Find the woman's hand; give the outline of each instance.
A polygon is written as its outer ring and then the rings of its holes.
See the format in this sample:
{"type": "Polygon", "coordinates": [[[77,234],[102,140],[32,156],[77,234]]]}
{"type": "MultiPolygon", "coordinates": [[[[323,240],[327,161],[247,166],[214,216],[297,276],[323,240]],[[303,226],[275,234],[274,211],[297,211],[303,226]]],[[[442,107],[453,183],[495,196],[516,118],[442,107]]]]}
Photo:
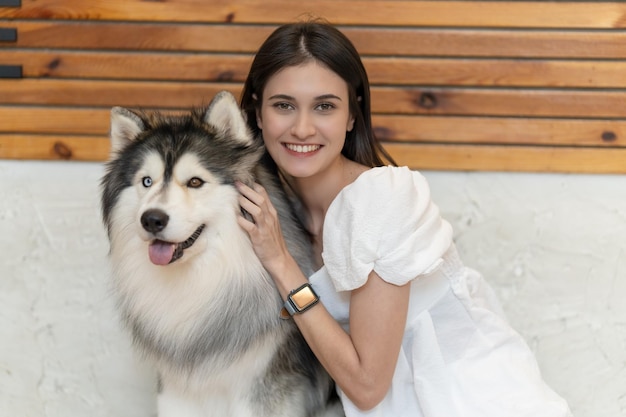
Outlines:
{"type": "Polygon", "coordinates": [[[240,182],[236,182],[235,184],[241,195],[239,197],[239,203],[242,209],[248,212],[253,218],[253,222],[240,215],[238,219],[238,223],[249,235],[255,252],[263,265],[273,277],[283,267],[291,255],[288,251],[286,245],[281,229],[276,209],[273,205],[265,189],[261,185],[254,183],[254,189],[240,182]]]}

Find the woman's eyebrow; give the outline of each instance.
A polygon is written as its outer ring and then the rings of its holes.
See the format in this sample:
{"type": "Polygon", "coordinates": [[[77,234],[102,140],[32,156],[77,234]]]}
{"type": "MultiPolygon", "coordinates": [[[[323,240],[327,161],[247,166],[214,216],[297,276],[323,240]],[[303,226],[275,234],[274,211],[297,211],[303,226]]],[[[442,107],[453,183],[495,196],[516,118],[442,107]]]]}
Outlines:
{"type": "Polygon", "coordinates": [[[276,94],[269,97],[268,100],[274,100],[278,99],[285,100],[294,100],[294,97],[284,94],[276,94]]]}
{"type": "MultiPolygon", "coordinates": [[[[269,97],[268,100],[295,100],[295,98],[289,95],[285,94],[276,94],[269,97]]],[[[315,97],[315,100],[324,100],[335,99],[341,101],[343,100],[338,96],[333,94],[328,93],[330,94],[325,94],[318,96],[315,97]]]]}
{"type": "Polygon", "coordinates": [[[340,101],[341,101],[341,99],[340,97],[333,94],[323,94],[325,95],[318,96],[314,99],[319,100],[321,100],[336,99],[340,101]]]}

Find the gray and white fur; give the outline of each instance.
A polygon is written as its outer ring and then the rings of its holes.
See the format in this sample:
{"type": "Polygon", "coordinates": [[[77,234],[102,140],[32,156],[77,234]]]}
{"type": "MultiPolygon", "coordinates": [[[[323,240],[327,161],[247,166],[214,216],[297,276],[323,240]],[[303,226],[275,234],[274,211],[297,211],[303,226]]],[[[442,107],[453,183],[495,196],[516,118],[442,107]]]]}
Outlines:
{"type": "Polygon", "coordinates": [[[179,116],[136,112],[115,106],[111,113],[111,153],[101,185],[102,216],[109,236],[113,287],[123,321],[132,334],[135,347],[156,367],[159,376],[158,411],[160,417],[282,417],[342,416],[343,412],[334,391],[333,382],[312,353],[293,322],[279,319],[282,301],[271,279],[256,256],[247,235],[236,222],[241,212],[234,182],[259,183],[266,188],[279,214],[282,230],[290,251],[306,275],[313,272],[309,239],[297,220],[275,175],[264,165],[265,150],[260,140],[251,136],[234,97],[230,93],[220,92],[205,110],[196,109],[179,116]]]}

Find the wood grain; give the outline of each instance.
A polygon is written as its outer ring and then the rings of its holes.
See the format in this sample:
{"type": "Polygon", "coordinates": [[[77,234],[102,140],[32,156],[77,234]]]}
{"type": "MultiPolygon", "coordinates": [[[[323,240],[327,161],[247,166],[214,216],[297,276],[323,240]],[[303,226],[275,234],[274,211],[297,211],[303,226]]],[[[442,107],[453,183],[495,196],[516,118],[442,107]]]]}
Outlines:
{"type": "MultiPolygon", "coordinates": [[[[360,27],[340,26],[341,30],[349,37],[363,56],[373,55],[420,56],[542,58],[572,58],[609,59],[626,58],[626,32],[610,30],[593,31],[573,30],[561,32],[548,30],[466,29],[403,27],[360,27]]],[[[17,29],[19,36],[16,43],[4,45],[9,48],[35,48],[39,47],[86,50],[92,49],[146,51],[170,51],[174,52],[191,51],[243,53],[253,54],[277,25],[190,24],[125,22],[124,24],[94,21],[87,25],[81,22],[47,21],[10,21],[2,23],[2,27],[17,29]]]]}
{"type": "Polygon", "coordinates": [[[288,22],[310,15],[325,17],[332,23],[346,25],[408,26],[554,28],[622,28],[626,26],[626,4],[619,2],[592,2],[490,1],[388,1],[362,0],[358,1],[308,0],[295,2],[290,0],[268,0],[261,2],[253,0],[230,1],[226,0],[180,0],[173,2],[130,0],[22,0],[22,8],[0,8],[0,18],[29,19],[140,21],[196,22],[209,23],[255,23],[274,24],[288,22]]]}
{"type": "Polygon", "coordinates": [[[0,134],[0,158],[7,159],[38,160],[60,160],[93,161],[99,162],[107,159],[110,148],[110,142],[107,137],[42,135],[27,135],[5,134],[0,134]]]}
{"type": "Polygon", "coordinates": [[[23,79],[0,79],[0,158],[104,161],[108,154],[109,111],[114,105],[177,112],[207,104],[218,91],[227,90],[238,96],[257,47],[277,25],[315,15],[328,18],[352,40],[362,56],[372,85],[372,108],[375,131],[399,162],[420,169],[625,173],[626,125],[626,2],[560,1],[466,1],[324,0],[295,2],[291,0],[199,0],[155,1],[133,0],[24,0],[21,7],[0,8],[0,28],[17,29],[17,42],[0,42],[0,65],[21,66],[23,79]]]}
{"type": "Polygon", "coordinates": [[[479,146],[473,145],[457,146],[430,144],[426,145],[412,144],[385,144],[386,148],[399,165],[406,165],[415,169],[426,170],[487,171],[515,172],[519,171],[532,172],[549,172],[603,174],[617,174],[624,173],[624,161],[626,161],[626,149],[614,149],[546,147],[498,146],[479,146]]]}
{"type": "MultiPolygon", "coordinates": [[[[551,60],[409,58],[385,57],[367,57],[363,59],[372,85],[435,85],[515,87],[584,88],[626,88],[626,76],[625,65],[623,61],[551,60]]],[[[97,52],[5,50],[2,55],[2,62],[7,65],[22,65],[24,77],[158,80],[208,81],[213,82],[244,82],[253,58],[249,55],[227,54],[189,54],[97,52]]]]}

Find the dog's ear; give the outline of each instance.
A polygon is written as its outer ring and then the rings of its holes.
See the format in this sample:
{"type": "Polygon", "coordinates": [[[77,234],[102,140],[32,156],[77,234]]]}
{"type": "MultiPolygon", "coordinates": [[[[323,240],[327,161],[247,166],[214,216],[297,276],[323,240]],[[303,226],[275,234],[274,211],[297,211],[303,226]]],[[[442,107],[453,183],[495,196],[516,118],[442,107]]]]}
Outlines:
{"type": "Polygon", "coordinates": [[[235,98],[229,91],[221,91],[213,98],[204,115],[204,122],[211,125],[220,130],[229,133],[232,138],[244,145],[248,145],[252,143],[252,137],[249,132],[245,119],[242,112],[239,107],[235,98]]]}
{"type": "Polygon", "coordinates": [[[136,114],[126,108],[118,107],[113,107],[111,111],[110,140],[111,138],[111,155],[117,154],[120,151],[128,144],[136,139],[139,134],[145,130],[145,125],[142,119],[136,114]]]}

